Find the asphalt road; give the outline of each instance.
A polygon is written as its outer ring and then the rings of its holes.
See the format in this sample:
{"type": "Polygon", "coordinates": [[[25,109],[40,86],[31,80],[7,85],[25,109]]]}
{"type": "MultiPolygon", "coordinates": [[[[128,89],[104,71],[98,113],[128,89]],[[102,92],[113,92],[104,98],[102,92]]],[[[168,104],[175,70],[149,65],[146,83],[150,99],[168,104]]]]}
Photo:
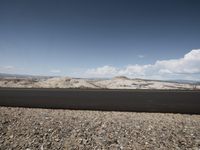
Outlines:
{"type": "Polygon", "coordinates": [[[0,88],[0,106],[24,107],[43,108],[81,109],[94,110],[130,111],[143,112],[162,112],[179,113],[200,114],[200,91],[191,91],[155,90],[93,90],[71,89],[22,89],[4,88],[0,88]]]}

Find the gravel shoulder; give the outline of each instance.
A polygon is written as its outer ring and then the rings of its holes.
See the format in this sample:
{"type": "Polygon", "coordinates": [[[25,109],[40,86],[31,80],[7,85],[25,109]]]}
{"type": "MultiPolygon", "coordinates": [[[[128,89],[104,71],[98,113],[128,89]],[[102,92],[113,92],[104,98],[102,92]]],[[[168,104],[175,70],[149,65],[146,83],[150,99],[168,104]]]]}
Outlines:
{"type": "Polygon", "coordinates": [[[15,149],[15,150],[22,149],[28,150],[65,149],[122,149],[128,150],[129,149],[178,149],[182,150],[187,149],[196,150],[200,149],[200,115],[167,114],[157,113],[146,113],[124,112],[87,111],[75,110],[70,110],[40,109],[22,108],[0,107],[0,150],[15,149]]]}

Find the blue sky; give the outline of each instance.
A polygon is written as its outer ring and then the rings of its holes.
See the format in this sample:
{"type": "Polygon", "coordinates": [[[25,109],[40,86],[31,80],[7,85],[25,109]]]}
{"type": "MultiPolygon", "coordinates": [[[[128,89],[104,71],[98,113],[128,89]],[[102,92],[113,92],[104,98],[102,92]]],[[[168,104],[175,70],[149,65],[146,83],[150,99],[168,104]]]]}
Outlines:
{"type": "Polygon", "coordinates": [[[151,78],[162,79],[199,79],[200,73],[200,58],[199,54],[200,42],[200,2],[197,0],[150,0],[124,0],[83,0],[85,1],[73,0],[68,1],[60,0],[56,1],[48,0],[0,0],[0,72],[23,74],[48,75],[56,75],[82,77],[109,77],[117,75],[125,75],[131,77],[151,78]],[[163,65],[157,67],[158,61],[167,61],[166,65],[171,65],[171,59],[178,60],[172,63],[174,67],[163,65]],[[188,54],[195,57],[189,61],[183,57],[188,54]],[[144,67],[149,65],[156,66],[156,67],[144,67]],[[182,62],[183,58],[186,61],[182,62]]]}

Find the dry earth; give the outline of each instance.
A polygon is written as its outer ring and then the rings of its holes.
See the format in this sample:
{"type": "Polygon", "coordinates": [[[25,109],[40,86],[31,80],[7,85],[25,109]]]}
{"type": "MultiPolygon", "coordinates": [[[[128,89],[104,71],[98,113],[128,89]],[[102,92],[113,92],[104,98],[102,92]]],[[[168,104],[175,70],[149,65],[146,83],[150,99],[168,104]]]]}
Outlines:
{"type": "Polygon", "coordinates": [[[16,150],[20,149],[31,150],[47,150],[51,149],[55,150],[60,149],[86,149],[84,150],[93,149],[126,149],[124,150],[133,149],[178,149],[182,150],[187,149],[196,150],[200,149],[200,115],[165,114],[157,113],[146,113],[124,112],[114,112],[92,111],[66,110],[41,109],[19,108],[0,107],[0,149],[3,150],[11,149],[16,150]]]}
{"type": "Polygon", "coordinates": [[[198,83],[188,84],[190,83],[185,83],[171,82],[154,80],[134,79],[130,79],[126,77],[120,76],[121,77],[117,77],[110,79],[81,79],[66,77],[58,77],[41,79],[23,78],[0,78],[0,87],[7,87],[12,88],[10,87],[17,88],[81,88],[100,89],[170,89],[191,90],[200,90],[200,84],[198,83]]]}

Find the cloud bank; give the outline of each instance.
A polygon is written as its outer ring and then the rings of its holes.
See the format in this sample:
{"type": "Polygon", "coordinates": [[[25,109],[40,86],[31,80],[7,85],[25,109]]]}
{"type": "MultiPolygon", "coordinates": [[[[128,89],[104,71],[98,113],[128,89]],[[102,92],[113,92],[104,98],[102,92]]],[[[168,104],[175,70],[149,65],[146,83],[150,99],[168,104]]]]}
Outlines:
{"type": "Polygon", "coordinates": [[[91,77],[110,77],[122,75],[127,76],[133,78],[139,78],[160,79],[183,79],[196,80],[200,80],[200,49],[195,49],[184,55],[184,57],[177,59],[163,60],[159,60],[154,63],[155,64],[138,65],[140,64],[129,65],[123,68],[119,68],[112,66],[108,66],[108,65],[101,67],[90,69],[88,69],[85,73],[86,76],[91,77]]]}
{"type": "Polygon", "coordinates": [[[62,71],[58,69],[53,69],[49,71],[52,73],[60,73],[62,71]]]}
{"type": "Polygon", "coordinates": [[[8,73],[12,72],[16,70],[16,67],[8,65],[6,66],[0,66],[0,72],[8,73]]]}

